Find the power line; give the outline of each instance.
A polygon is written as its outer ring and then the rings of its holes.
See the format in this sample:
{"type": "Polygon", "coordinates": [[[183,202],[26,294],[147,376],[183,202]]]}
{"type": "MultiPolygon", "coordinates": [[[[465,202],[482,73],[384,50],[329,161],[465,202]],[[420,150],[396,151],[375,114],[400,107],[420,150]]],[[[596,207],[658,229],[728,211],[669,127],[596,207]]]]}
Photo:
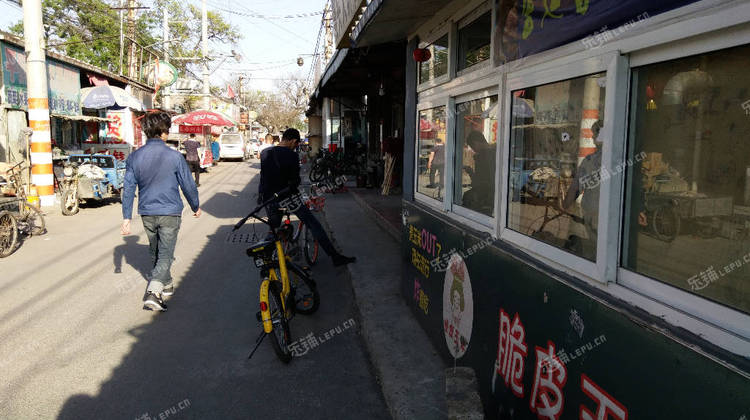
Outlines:
{"type": "Polygon", "coordinates": [[[284,15],[266,15],[258,13],[246,8],[244,8],[250,12],[245,13],[234,10],[226,9],[215,4],[213,6],[219,10],[232,14],[246,17],[262,19],[267,20],[276,20],[291,19],[308,18],[322,15],[324,11],[318,11],[303,13],[284,15]]]}

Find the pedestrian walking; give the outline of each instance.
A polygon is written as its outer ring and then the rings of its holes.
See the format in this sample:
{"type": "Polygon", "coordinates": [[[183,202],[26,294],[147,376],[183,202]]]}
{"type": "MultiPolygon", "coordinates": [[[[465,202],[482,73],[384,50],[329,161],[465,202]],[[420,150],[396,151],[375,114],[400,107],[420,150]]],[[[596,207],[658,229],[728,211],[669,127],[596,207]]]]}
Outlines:
{"type": "MultiPolygon", "coordinates": [[[[296,192],[301,182],[299,158],[295,150],[300,141],[299,131],[295,129],[287,129],[283,134],[279,145],[266,150],[261,160],[261,168],[259,192],[259,203],[288,187],[296,192]]],[[[344,256],[335,249],[324,229],[305,204],[292,211],[306,226],[310,228],[315,238],[326,253],[332,260],[334,266],[340,266],[355,262],[357,258],[344,256]]],[[[266,207],[270,225],[275,228],[279,228],[283,216],[279,209],[279,202],[275,202],[266,207]]]]}
{"type": "Polygon", "coordinates": [[[200,173],[201,169],[200,164],[200,160],[198,150],[201,146],[199,142],[195,138],[195,134],[191,133],[188,141],[184,142],[184,146],[186,151],[186,160],[191,171],[194,175],[195,183],[197,187],[200,187],[200,173]]]}
{"type": "Polygon", "coordinates": [[[144,302],[144,309],[163,311],[167,309],[162,297],[173,295],[174,289],[170,271],[174,258],[174,252],[181,221],[183,205],[179,192],[180,188],[196,218],[201,216],[198,192],[185,159],[179,153],[167,147],[165,143],[171,124],[171,118],[167,113],[158,111],[146,114],[142,121],[142,128],[148,138],[146,145],[131,153],[126,162],[126,171],[122,195],[122,205],[123,221],[121,231],[122,235],[129,235],[131,231],[131,219],[136,188],[139,195],[138,208],[149,243],[149,249],[153,267],[144,302]]]}

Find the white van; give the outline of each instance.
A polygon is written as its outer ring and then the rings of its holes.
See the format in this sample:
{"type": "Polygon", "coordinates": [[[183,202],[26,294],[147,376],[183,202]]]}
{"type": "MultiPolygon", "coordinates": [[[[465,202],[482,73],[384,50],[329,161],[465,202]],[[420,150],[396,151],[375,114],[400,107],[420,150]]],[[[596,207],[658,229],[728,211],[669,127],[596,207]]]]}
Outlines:
{"type": "Polygon", "coordinates": [[[245,159],[245,142],[241,133],[224,133],[220,135],[218,142],[220,146],[220,153],[219,155],[220,159],[245,159]]]}

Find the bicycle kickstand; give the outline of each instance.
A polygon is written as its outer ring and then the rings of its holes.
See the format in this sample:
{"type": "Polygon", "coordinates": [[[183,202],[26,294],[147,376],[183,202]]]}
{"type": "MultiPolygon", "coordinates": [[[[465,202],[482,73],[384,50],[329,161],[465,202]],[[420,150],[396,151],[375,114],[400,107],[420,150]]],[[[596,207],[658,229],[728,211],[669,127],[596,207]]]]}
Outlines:
{"type": "Polygon", "coordinates": [[[260,335],[259,336],[256,340],[256,345],[255,347],[248,357],[248,360],[252,358],[252,357],[259,347],[266,335],[265,331],[261,331],[260,335]]]}

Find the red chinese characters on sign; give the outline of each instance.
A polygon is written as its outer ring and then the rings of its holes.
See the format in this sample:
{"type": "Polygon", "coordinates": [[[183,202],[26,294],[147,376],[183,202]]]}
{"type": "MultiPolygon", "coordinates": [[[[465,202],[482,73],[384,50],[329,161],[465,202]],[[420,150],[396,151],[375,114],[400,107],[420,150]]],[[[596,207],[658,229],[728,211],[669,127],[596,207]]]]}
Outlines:
{"type": "Polygon", "coordinates": [[[564,404],[564,395],[562,391],[567,379],[567,370],[563,363],[559,360],[555,354],[555,346],[553,342],[548,341],[548,349],[535,346],[536,358],[536,367],[532,392],[530,402],[530,408],[532,412],[536,413],[539,419],[558,420],[562,412],[564,404]]]}
{"type": "Polygon", "coordinates": [[[581,374],[581,387],[584,393],[594,400],[597,404],[596,414],[593,413],[581,403],[580,410],[580,420],[605,420],[610,419],[623,420],[627,420],[628,416],[628,411],[624,406],[596,384],[586,374],[581,374]]]}
{"type": "Polygon", "coordinates": [[[115,114],[108,117],[112,120],[108,122],[107,129],[107,137],[111,139],[115,138],[121,140],[122,138],[121,130],[122,126],[122,121],[119,115],[115,114]]]}
{"type": "MultiPolygon", "coordinates": [[[[529,402],[530,411],[536,414],[539,419],[559,420],[563,412],[565,399],[564,390],[568,376],[565,356],[562,361],[558,356],[554,342],[548,340],[546,348],[535,346],[536,363],[532,389],[529,402]]],[[[524,398],[523,376],[525,360],[527,355],[526,331],[517,313],[512,318],[501,308],[499,318],[498,356],[493,368],[492,393],[495,393],[495,380],[498,376],[503,378],[506,387],[518,398],[524,398]]],[[[584,404],[579,405],[579,420],[628,420],[628,409],[598,385],[586,375],[581,373],[581,389],[596,405],[593,411],[584,404]]],[[[560,349],[559,354],[565,355],[565,351],[560,349]]]]}
{"type": "Polygon", "coordinates": [[[506,387],[510,388],[514,395],[518,397],[523,397],[524,393],[522,381],[525,359],[527,355],[527,346],[525,342],[525,330],[519,318],[518,314],[515,314],[512,324],[508,314],[501,309],[500,312],[500,320],[498,350],[498,356],[495,365],[496,373],[503,377],[506,387]]]}
{"type": "Polygon", "coordinates": [[[179,133],[187,134],[191,133],[196,134],[202,134],[203,132],[203,126],[195,125],[179,125],[179,133]]]}

